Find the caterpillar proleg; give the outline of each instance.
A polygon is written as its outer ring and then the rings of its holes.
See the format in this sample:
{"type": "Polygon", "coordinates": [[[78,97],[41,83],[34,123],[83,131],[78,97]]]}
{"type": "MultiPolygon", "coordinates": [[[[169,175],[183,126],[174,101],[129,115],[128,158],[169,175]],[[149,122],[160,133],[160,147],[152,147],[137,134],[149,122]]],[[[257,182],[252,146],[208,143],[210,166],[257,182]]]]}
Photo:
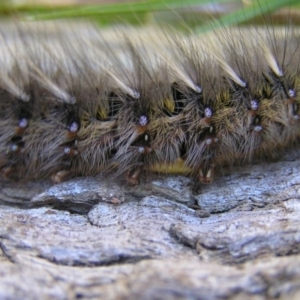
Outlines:
{"type": "Polygon", "coordinates": [[[300,48],[300,35],[297,27],[274,28],[250,27],[223,28],[204,34],[184,33],[160,27],[132,28],[128,26],[121,29],[102,30],[83,22],[78,24],[51,21],[50,25],[43,23],[40,28],[20,22],[2,25],[0,31],[0,165],[2,177],[26,180],[52,177],[53,181],[60,181],[62,175],[79,176],[92,176],[102,172],[106,172],[127,177],[128,183],[137,184],[142,172],[168,172],[172,169],[194,177],[203,183],[212,183],[214,171],[226,166],[252,162],[255,158],[273,156],[298,142],[300,135],[300,48]]]}

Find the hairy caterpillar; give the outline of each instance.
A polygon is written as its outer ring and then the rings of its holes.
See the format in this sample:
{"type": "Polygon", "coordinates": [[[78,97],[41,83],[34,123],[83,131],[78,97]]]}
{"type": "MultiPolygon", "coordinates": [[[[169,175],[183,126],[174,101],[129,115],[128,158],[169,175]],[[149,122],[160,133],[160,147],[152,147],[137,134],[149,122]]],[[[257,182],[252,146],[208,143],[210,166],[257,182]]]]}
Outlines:
{"type": "Polygon", "coordinates": [[[48,28],[45,24],[40,31],[29,26],[6,24],[1,27],[0,87],[0,167],[4,177],[24,180],[52,177],[55,182],[69,176],[91,176],[105,171],[118,175],[126,174],[129,183],[136,184],[142,171],[170,172],[170,166],[183,173],[190,174],[203,183],[211,183],[214,171],[225,165],[233,165],[248,162],[257,157],[271,157],[299,140],[300,93],[299,64],[300,55],[299,46],[300,37],[297,28],[273,29],[246,28],[224,29],[206,35],[184,34],[159,28],[145,28],[141,30],[129,28],[109,31],[100,31],[94,27],[55,23],[48,28]]]}

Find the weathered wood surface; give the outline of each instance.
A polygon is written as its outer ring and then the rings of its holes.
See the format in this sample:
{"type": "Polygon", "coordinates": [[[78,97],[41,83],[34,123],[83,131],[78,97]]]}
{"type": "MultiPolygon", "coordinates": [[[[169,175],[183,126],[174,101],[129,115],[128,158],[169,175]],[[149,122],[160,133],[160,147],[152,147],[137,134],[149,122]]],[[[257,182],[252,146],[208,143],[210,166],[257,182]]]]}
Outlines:
{"type": "Polygon", "coordinates": [[[129,189],[102,178],[76,179],[53,187],[47,182],[21,184],[2,182],[0,193],[0,299],[34,299],[71,299],[78,298],[101,299],[249,299],[300,299],[300,161],[295,153],[278,162],[237,168],[230,175],[225,173],[211,185],[203,187],[198,195],[192,193],[193,187],[189,179],[182,177],[162,177],[146,181],[138,187],[129,189]]]}

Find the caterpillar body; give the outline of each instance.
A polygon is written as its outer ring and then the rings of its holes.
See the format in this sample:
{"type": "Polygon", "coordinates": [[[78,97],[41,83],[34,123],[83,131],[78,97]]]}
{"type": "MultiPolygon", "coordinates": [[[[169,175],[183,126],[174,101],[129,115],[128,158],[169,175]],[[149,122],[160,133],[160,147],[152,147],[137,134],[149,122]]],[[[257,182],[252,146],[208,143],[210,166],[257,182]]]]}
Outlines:
{"type": "Polygon", "coordinates": [[[44,24],[39,30],[24,24],[4,24],[1,28],[0,53],[0,165],[2,176],[13,179],[28,180],[51,177],[56,182],[70,176],[89,176],[104,172],[111,172],[117,175],[125,175],[130,184],[138,183],[141,172],[171,172],[172,168],[182,173],[189,174],[204,183],[210,183],[213,179],[213,172],[224,166],[250,162],[257,157],[273,157],[282,150],[298,142],[300,134],[300,51],[299,47],[300,35],[295,28],[274,29],[250,28],[222,29],[206,35],[184,34],[160,28],[126,29],[102,31],[92,26],[59,23],[48,26],[44,24]]]}

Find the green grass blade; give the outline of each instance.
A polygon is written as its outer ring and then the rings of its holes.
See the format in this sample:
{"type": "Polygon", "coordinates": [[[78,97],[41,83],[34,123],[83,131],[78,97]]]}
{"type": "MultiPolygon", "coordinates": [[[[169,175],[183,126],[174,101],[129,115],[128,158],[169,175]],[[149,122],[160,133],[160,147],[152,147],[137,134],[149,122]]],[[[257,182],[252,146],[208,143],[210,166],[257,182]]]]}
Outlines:
{"type": "Polygon", "coordinates": [[[259,16],[268,15],[276,10],[285,6],[289,7],[292,5],[299,3],[299,0],[261,0],[259,1],[254,1],[253,4],[245,8],[240,9],[232,13],[230,13],[219,18],[208,24],[201,26],[195,31],[198,33],[203,33],[213,29],[218,29],[216,28],[230,26],[245,22],[249,20],[259,16]]]}
{"type": "MultiPolygon", "coordinates": [[[[58,7],[51,11],[34,10],[35,13],[31,13],[27,10],[27,18],[33,20],[41,20],[59,18],[89,17],[91,16],[104,15],[129,14],[148,13],[155,11],[170,10],[174,10],[207,4],[212,4],[225,3],[229,0],[176,0],[169,1],[155,0],[147,0],[147,1],[127,3],[118,3],[102,5],[90,5],[86,6],[66,7],[58,7]]],[[[16,8],[17,12],[19,10],[16,8]]]]}

